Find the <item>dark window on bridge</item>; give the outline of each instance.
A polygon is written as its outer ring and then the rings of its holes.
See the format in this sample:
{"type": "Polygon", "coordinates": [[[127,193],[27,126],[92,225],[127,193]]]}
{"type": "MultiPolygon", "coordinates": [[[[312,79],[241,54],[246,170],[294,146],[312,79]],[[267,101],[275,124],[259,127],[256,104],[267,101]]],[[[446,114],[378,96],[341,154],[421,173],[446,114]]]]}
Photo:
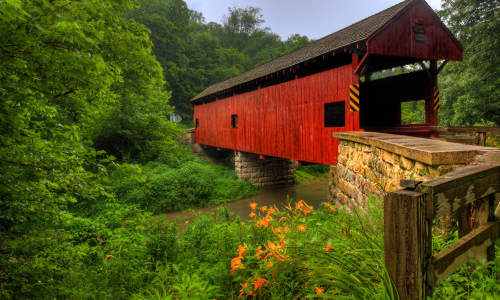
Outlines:
{"type": "Polygon", "coordinates": [[[197,117],[195,120],[195,127],[198,128],[199,128],[199,120],[197,117]]]}
{"type": "Polygon", "coordinates": [[[341,101],[339,102],[325,103],[324,108],[324,126],[327,127],[344,127],[345,125],[345,101],[341,101]]]}
{"type": "Polygon", "coordinates": [[[231,116],[231,128],[238,128],[238,115],[234,114],[232,115],[231,116]]]}

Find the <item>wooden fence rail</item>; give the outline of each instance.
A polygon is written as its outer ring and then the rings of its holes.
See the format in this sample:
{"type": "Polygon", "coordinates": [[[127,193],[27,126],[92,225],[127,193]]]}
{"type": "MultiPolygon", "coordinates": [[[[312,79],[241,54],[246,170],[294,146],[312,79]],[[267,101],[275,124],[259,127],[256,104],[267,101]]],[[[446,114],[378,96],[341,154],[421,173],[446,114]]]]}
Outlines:
{"type": "Polygon", "coordinates": [[[485,258],[490,261],[494,260],[495,250],[494,241],[499,237],[500,227],[500,222],[494,218],[494,203],[495,193],[500,192],[500,165],[482,165],[465,167],[427,182],[422,183],[412,190],[408,189],[401,190],[388,194],[384,202],[384,226],[385,262],[390,276],[398,292],[400,299],[425,299],[431,295],[434,287],[465,263],[473,259],[485,258]],[[457,217],[459,225],[459,240],[436,255],[432,256],[432,225],[434,218],[452,215],[457,217]]]}

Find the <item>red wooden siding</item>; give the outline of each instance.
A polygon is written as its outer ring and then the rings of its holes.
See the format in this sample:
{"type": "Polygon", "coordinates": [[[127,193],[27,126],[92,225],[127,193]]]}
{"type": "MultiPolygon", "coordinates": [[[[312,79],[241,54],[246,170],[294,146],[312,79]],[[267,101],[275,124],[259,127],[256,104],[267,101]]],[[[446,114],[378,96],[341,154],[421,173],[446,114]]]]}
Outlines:
{"type": "Polygon", "coordinates": [[[359,118],[358,113],[350,113],[348,107],[348,86],[358,77],[353,74],[353,65],[350,64],[309,76],[278,84],[204,104],[194,105],[194,118],[199,120],[199,128],[195,128],[195,138],[197,143],[217,147],[315,163],[332,164],[337,164],[337,140],[332,138],[332,132],[359,129],[359,118]],[[324,128],[324,103],[346,101],[346,126],[342,128],[324,128]],[[238,114],[238,129],[231,128],[231,114],[238,114]]]}
{"type": "Polygon", "coordinates": [[[439,19],[428,5],[422,1],[415,1],[413,5],[410,7],[398,18],[389,22],[386,26],[369,38],[367,42],[368,53],[406,57],[414,57],[424,59],[431,59],[462,60],[462,52],[461,47],[448,30],[439,19]],[[421,42],[415,41],[414,26],[420,26],[425,28],[426,42],[421,42]],[[419,21],[424,24],[418,25],[419,21]]]}

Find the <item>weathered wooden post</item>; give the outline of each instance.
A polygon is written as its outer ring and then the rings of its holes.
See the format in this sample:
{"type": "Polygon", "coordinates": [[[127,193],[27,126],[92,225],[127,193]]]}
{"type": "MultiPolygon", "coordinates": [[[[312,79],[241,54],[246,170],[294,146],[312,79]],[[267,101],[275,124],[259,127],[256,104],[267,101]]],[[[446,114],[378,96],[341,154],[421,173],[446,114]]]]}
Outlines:
{"type": "Polygon", "coordinates": [[[428,202],[424,194],[407,189],[393,192],[388,195],[384,202],[384,229],[385,263],[391,278],[398,292],[400,299],[425,299],[430,295],[431,291],[427,284],[427,273],[430,259],[432,254],[431,235],[431,220],[426,218],[428,206],[428,202]]]}

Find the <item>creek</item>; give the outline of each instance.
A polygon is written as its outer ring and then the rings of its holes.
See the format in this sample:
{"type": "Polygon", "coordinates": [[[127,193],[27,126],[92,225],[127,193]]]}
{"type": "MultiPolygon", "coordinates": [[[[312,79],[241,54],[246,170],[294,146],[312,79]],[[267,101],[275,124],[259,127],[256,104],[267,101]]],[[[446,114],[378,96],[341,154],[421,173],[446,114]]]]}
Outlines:
{"type": "MultiPolygon", "coordinates": [[[[252,202],[258,203],[259,207],[265,205],[269,207],[275,205],[280,209],[286,206],[290,200],[293,203],[302,200],[316,208],[323,202],[328,200],[328,178],[323,178],[316,180],[307,182],[293,186],[282,187],[269,189],[264,189],[258,194],[227,203],[223,204],[231,211],[240,217],[241,221],[247,221],[251,210],[249,206],[252,202]]],[[[187,224],[196,218],[199,214],[209,214],[221,206],[213,206],[211,207],[190,209],[182,211],[168,213],[164,215],[167,220],[177,223],[181,231],[185,228],[187,224]]]]}

